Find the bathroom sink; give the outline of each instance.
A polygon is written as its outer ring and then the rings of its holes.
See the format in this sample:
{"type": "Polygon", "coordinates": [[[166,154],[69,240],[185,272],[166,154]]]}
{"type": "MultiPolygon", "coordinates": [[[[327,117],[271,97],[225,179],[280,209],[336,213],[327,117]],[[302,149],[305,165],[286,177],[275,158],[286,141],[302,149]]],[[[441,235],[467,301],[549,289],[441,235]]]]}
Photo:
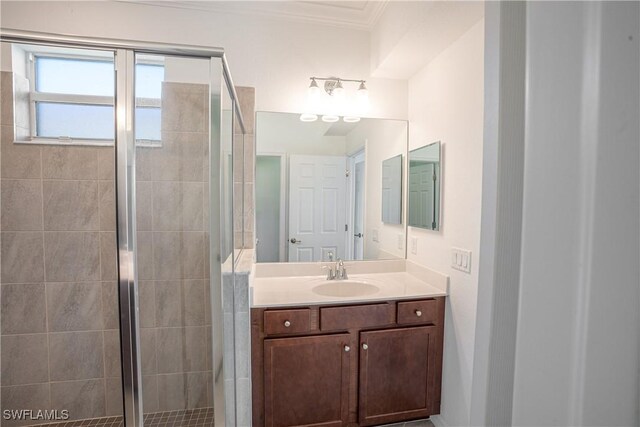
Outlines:
{"type": "Polygon", "coordinates": [[[370,295],[377,293],[380,289],[379,287],[362,281],[354,280],[339,280],[337,281],[333,281],[313,287],[311,291],[321,296],[342,297],[356,297],[370,295]]]}

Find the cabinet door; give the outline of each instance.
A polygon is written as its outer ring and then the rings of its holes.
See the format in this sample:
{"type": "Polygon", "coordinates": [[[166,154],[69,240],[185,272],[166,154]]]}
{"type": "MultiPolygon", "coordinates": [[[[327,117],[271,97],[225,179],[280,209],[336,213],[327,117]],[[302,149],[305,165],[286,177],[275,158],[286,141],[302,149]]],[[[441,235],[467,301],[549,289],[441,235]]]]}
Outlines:
{"type": "Polygon", "coordinates": [[[361,426],[367,426],[394,422],[431,415],[435,394],[437,330],[435,326],[420,327],[364,332],[360,333],[360,371],[359,402],[359,422],[361,426]]]}
{"type": "Polygon", "coordinates": [[[329,427],[346,425],[348,418],[350,357],[349,334],[336,334],[294,338],[268,339],[264,341],[264,381],[265,423],[266,427],[297,426],[318,426],[329,427]]]}

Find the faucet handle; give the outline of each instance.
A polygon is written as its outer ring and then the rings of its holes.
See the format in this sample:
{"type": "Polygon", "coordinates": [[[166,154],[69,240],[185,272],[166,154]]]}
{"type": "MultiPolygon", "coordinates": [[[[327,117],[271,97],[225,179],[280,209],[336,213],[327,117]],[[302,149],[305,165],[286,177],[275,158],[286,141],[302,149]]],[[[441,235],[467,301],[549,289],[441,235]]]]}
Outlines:
{"type": "Polygon", "coordinates": [[[323,270],[327,269],[327,276],[326,280],[333,280],[336,278],[336,274],[333,269],[331,266],[324,265],[320,267],[323,270]]]}

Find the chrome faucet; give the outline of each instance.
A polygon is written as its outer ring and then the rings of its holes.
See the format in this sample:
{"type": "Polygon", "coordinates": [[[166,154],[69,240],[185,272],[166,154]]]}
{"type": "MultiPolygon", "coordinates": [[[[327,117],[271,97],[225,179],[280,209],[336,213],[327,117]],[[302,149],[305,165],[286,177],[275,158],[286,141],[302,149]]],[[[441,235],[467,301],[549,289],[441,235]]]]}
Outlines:
{"type": "Polygon", "coordinates": [[[335,274],[335,280],[347,280],[348,278],[347,272],[345,266],[344,268],[344,263],[342,259],[338,258],[336,265],[335,274]]]}
{"type": "Polygon", "coordinates": [[[348,278],[347,272],[342,259],[338,258],[338,259],[335,265],[335,270],[331,265],[326,265],[322,266],[322,269],[327,269],[327,275],[326,280],[347,280],[348,278]]]}

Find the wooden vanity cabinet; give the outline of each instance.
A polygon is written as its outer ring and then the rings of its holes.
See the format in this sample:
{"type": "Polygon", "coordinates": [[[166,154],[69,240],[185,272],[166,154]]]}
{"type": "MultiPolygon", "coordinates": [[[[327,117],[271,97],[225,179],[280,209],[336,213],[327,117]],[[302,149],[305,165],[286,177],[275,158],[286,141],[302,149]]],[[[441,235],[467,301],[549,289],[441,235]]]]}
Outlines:
{"type": "Polygon", "coordinates": [[[445,297],[419,300],[352,305],[296,307],[289,309],[252,308],[252,369],[253,425],[271,427],[298,426],[348,427],[380,425],[427,417],[439,413],[445,297]]]}

